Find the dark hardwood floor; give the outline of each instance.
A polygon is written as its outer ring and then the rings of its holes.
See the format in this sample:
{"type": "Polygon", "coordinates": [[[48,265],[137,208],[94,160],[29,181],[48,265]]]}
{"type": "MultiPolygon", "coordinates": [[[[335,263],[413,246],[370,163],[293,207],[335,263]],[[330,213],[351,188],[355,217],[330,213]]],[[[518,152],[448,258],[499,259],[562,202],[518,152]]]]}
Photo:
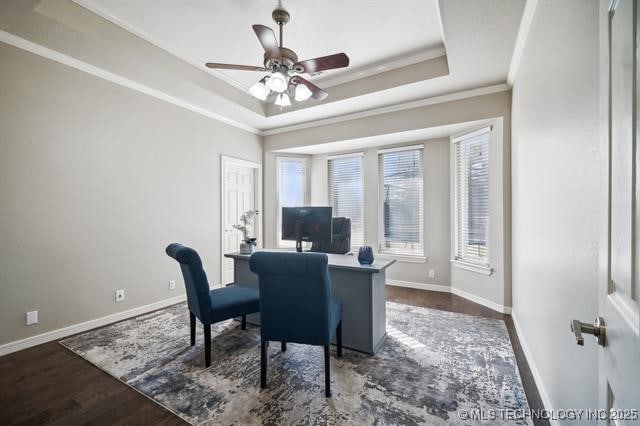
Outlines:
{"type": "MultiPolygon", "coordinates": [[[[151,400],[64,348],[56,342],[51,342],[1,357],[0,358],[0,425],[32,425],[36,424],[63,425],[95,424],[124,425],[148,424],[159,425],[188,424],[151,400]]],[[[387,286],[387,300],[396,302],[504,320],[510,335],[526,394],[531,408],[543,408],[534,380],[519,342],[510,316],[501,314],[452,294],[387,286]]],[[[543,421],[535,424],[549,424],[543,421]]]]}

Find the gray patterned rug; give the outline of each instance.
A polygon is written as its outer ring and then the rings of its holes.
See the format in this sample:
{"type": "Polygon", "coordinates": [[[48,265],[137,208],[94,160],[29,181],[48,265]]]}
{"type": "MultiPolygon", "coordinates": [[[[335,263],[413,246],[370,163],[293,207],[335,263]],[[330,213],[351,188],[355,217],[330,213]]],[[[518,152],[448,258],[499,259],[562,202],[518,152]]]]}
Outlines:
{"type": "Polygon", "coordinates": [[[528,406],[506,327],[502,321],[387,302],[387,329],[389,336],[379,353],[373,357],[345,349],[342,359],[332,357],[332,399],[323,397],[324,384],[322,348],[291,344],[283,354],[278,343],[269,348],[269,388],[261,392],[259,385],[259,328],[250,326],[243,332],[237,322],[229,321],[212,326],[213,339],[212,366],[204,370],[202,330],[198,330],[197,346],[189,347],[189,322],[186,304],[180,304],[63,340],[61,344],[103,370],[147,396],[192,424],[408,424],[471,424],[458,416],[458,410],[491,409],[527,410],[528,406]]]}

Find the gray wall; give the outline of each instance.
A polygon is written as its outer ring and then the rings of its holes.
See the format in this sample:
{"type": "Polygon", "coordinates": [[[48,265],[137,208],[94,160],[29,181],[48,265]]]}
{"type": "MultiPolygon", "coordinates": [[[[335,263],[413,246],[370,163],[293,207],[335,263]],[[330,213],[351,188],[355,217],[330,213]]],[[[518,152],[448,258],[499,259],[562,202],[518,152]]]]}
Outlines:
{"type": "Polygon", "coordinates": [[[217,283],[220,265],[220,154],[229,155],[261,163],[262,151],[259,137],[139,93],[0,43],[0,234],[0,344],[162,300],[185,293],[178,265],[163,253],[169,242],[179,241],[197,248],[213,283],[217,283]],[[24,326],[24,313],[31,310],[40,311],[40,325],[24,326]],[[115,305],[113,291],[118,288],[125,288],[127,299],[115,305]],[[167,282],[172,279],[177,280],[177,291],[169,292],[167,282]]]}
{"type": "Polygon", "coordinates": [[[573,318],[589,321],[596,317],[597,309],[597,278],[599,226],[598,211],[602,198],[598,178],[601,159],[599,155],[598,62],[598,5],[596,1],[540,1],[538,6],[513,90],[512,146],[513,260],[513,303],[514,315],[530,354],[530,362],[539,375],[539,388],[550,408],[597,407],[597,345],[577,346],[569,328],[569,320],[573,318]]]}
{"type": "MultiPolygon", "coordinates": [[[[387,279],[420,284],[430,284],[448,287],[450,283],[450,253],[449,168],[449,150],[450,142],[448,138],[412,142],[404,145],[424,144],[424,241],[426,262],[411,262],[401,259],[387,270],[387,279]],[[435,278],[429,278],[428,273],[430,269],[435,271],[435,278]]],[[[379,245],[378,167],[378,150],[396,145],[357,150],[364,153],[364,185],[365,203],[364,207],[365,223],[365,243],[375,248],[379,245]]],[[[310,163],[312,169],[311,202],[322,206],[328,203],[327,155],[313,155],[310,163]]]]}
{"type": "MultiPolygon", "coordinates": [[[[510,176],[511,92],[507,91],[462,99],[308,128],[270,135],[264,137],[265,163],[265,194],[275,193],[275,171],[272,165],[274,151],[285,150],[302,146],[320,144],[429,128],[458,123],[479,122],[494,123],[496,135],[493,147],[500,159],[491,170],[495,173],[492,207],[494,226],[492,230],[492,242],[495,246],[492,262],[494,273],[488,277],[477,273],[458,269],[447,262],[451,257],[451,241],[442,241],[443,232],[450,236],[450,222],[440,223],[443,214],[450,216],[449,179],[441,174],[449,172],[450,163],[449,154],[441,154],[438,149],[444,149],[444,142],[430,154],[442,160],[425,167],[425,191],[432,191],[425,195],[425,219],[434,218],[434,222],[426,223],[425,235],[426,251],[429,262],[422,264],[400,262],[391,269],[389,276],[393,279],[418,283],[447,285],[484,300],[494,307],[511,306],[510,194],[510,176]],[[436,280],[428,279],[427,269],[436,269],[436,280]]],[[[365,212],[367,240],[370,245],[377,246],[377,209],[368,208],[365,212]]],[[[268,209],[269,198],[265,195],[265,242],[270,248],[274,244],[269,237],[270,223],[275,227],[274,209],[268,209]]],[[[370,161],[365,161],[365,181],[372,173],[377,186],[377,162],[373,156],[369,156],[370,161]]],[[[365,197],[373,201],[377,195],[377,187],[365,184],[365,197]]],[[[326,174],[312,170],[312,187],[319,181],[326,182],[326,174]]],[[[318,201],[319,197],[312,192],[311,201],[318,201]]],[[[318,165],[318,158],[311,161],[312,167],[318,165]]]]}

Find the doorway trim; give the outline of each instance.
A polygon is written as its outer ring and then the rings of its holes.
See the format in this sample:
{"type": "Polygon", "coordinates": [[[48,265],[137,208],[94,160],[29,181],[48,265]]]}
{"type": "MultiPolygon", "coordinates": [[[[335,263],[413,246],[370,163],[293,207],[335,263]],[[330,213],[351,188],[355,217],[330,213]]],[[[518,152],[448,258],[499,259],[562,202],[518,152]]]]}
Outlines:
{"type": "Polygon", "coordinates": [[[262,245],[263,214],[262,207],[262,164],[247,160],[221,154],[220,159],[220,236],[219,240],[220,254],[220,265],[219,278],[221,286],[226,284],[224,281],[224,244],[225,232],[224,215],[227,205],[227,201],[225,196],[226,192],[226,182],[225,178],[227,169],[230,164],[238,165],[252,168],[254,175],[254,205],[256,209],[260,211],[259,219],[254,225],[258,246],[262,245]]]}

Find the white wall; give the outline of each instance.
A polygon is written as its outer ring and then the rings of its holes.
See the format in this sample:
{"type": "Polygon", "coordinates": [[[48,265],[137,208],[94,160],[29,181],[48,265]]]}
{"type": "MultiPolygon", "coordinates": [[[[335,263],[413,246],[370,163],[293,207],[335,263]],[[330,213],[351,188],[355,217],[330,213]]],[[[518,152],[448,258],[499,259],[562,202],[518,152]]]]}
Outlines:
{"type": "Polygon", "coordinates": [[[569,319],[591,321],[597,314],[597,278],[599,226],[598,211],[602,198],[599,189],[599,112],[598,105],[598,1],[540,1],[538,5],[513,90],[512,155],[513,309],[523,342],[529,350],[529,361],[534,371],[538,373],[538,386],[548,408],[591,408],[597,406],[597,346],[590,341],[582,347],[577,346],[569,328],[569,319]]]}
{"type": "MultiPolygon", "coordinates": [[[[426,261],[410,261],[400,258],[397,263],[391,266],[387,273],[387,278],[394,281],[441,286],[447,291],[450,283],[450,273],[449,258],[450,254],[449,201],[449,138],[442,138],[423,141],[415,141],[405,145],[424,144],[424,240],[426,261]],[[428,273],[430,269],[435,270],[435,278],[429,278],[428,273]]],[[[363,161],[365,202],[364,206],[365,226],[365,244],[377,248],[379,244],[379,220],[378,191],[379,187],[378,162],[378,149],[396,146],[395,145],[365,149],[363,161]]],[[[328,201],[327,155],[313,155],[311,163],[311,201],[317,205],[326,205],[328,201]]]]}
{"type": "Polygon", "coordinates": [[[0,344],[162,300],[185,293],[178,264],[163,252],[167,244],[176,241],[190,245],[199,250],[211,281],[216,284],[220,273],[220,154],[261,162],[262,150],[259,137],[156,99],[0,43],[0,195],[0,289],[0,344]],[[24,313],[31,310],[40,311],[40,325],[24,326],[24,313]],[[115,305],[113,291],[118,288],[125,288],[127,299],[115,305]],[[174,279],[178,284],[176,292],[168,291],[168,281],[174,279]]]}

